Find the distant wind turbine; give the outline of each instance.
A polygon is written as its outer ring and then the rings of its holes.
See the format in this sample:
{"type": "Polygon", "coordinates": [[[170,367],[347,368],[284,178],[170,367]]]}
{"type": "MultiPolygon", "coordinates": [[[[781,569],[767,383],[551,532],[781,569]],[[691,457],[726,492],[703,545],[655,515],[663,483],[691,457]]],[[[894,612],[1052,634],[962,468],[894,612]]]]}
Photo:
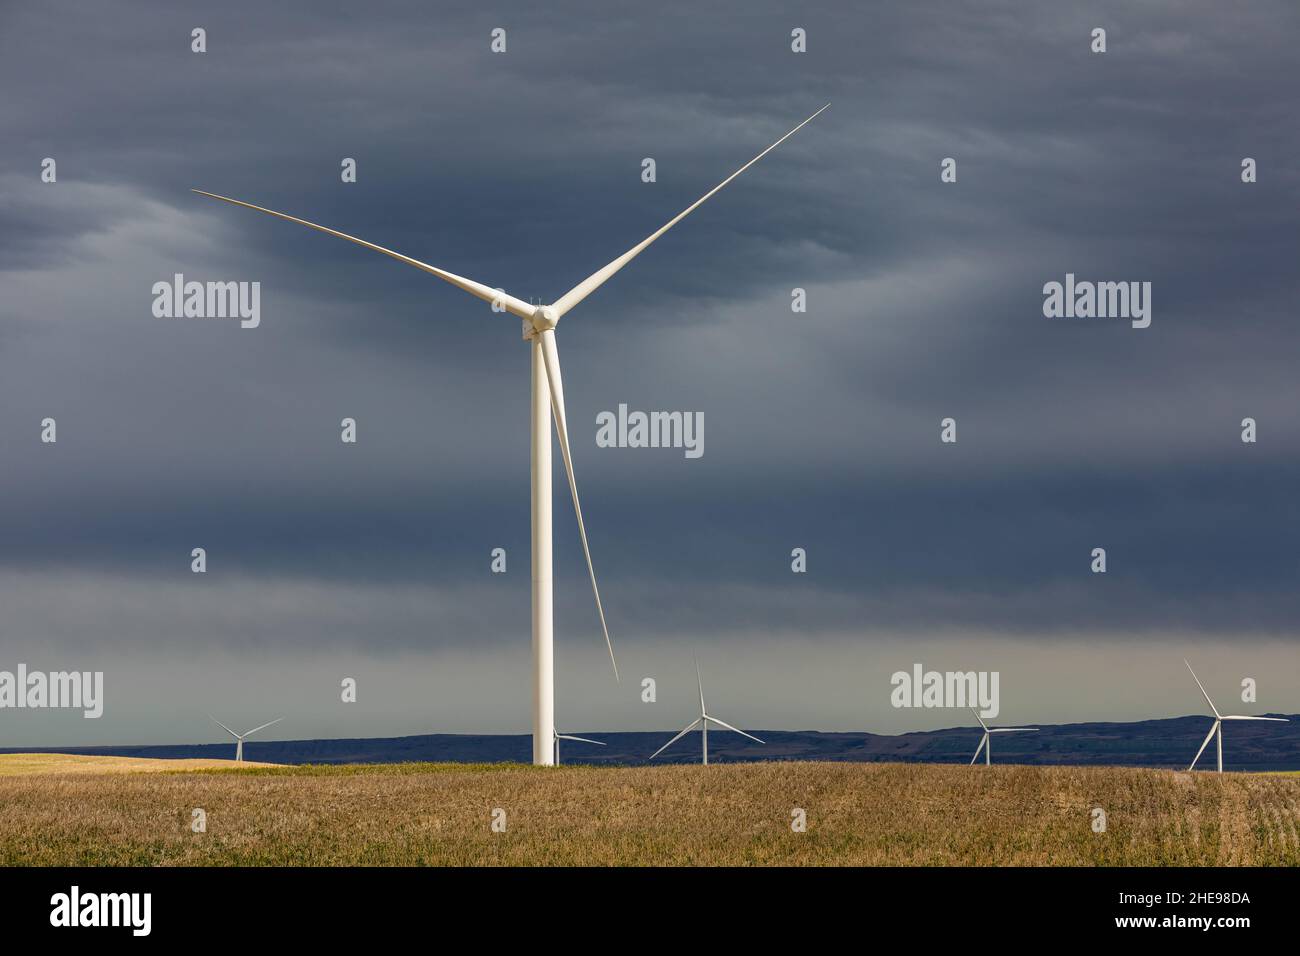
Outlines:
{"type": "Polygon", "coordinates": [[[554,764],[558,766],[561,762],[560,757],[560,740],[566,740],[583,742],[600,746],[607,746],[604,742],[597,741],[573,735],[562,734],[555,730],[554,735],[554,764]]]}
{"type": "Polygon", "coordinates": [[[1188,771],[1192,770],[1212,737],[1217,736],[1217,772],[1223,773],[1223,765],[1222,722],[1226,720],[1246,720],[1288,722],[1286,718],[1232,715],[1220,715],[1210,697],[1186,658],[1184,662],[1188,668],[1215,716],[1215,720],[1195,757],[1189,766],[1188,771]]]}
{"type": "Polygon", "coordinates": [[[233,736],[236,741],[236,751],[235,762],[243,762],[243,743],[245,739],[253,734],[278,722],[284,718],[277,718],[267,723],[254,728],[241,735],[236,733],[211,715],[207,716],[233,736]]]}
{"type": "Polygon", "coordinates": [[[437,277],[493,305],[494,311],[506,311],[523,319],[523,339],[531,343],[531,497],[533,698],[533,763],[550,764],[554,759],[554,673],[553,630],[551,446],[549,435],[553,417],[599,617],[616,678],[618,673],[585,531],[571,457],[555,329],[559,320],[677,223],[825,110],[829,103],[795,127],[653,233],[578,284],[550,305],[533,305],[500,290],[463,277],[345,233],[243,201],[194,188],[195,193],[281,218],[366,247],[437,277]]]}
{"type": "Polygon", "coordinates": [[[708,714],[705,704],[698,661],[696,661],[697,679],[701,712],[701,716],[695,720],[648,758],[652,760],[696,727],[700,725],[702,732],[702,764],[708,766],[708,724],[711,722],[761,744],[766,742],[733,726],[718,718],[708,714]]]}
{"type": "Polygon", "coordinates": [[[986,766],[991,764],[991,734],[1002,732],[1037,732],[1040,728],[1024,727],[990,728],[984,722],[979,713],[972,707],[972,711],[984,732],[980,744],[972,758],[971,765],[975,763],[982,750],[985,754],[986,760],[986,766]]]}

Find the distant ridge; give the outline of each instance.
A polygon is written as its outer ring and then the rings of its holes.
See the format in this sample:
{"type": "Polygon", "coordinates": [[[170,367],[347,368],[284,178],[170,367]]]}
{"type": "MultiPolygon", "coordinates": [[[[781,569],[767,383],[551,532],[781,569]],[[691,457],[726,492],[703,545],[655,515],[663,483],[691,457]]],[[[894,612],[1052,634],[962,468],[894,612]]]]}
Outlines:
{"type": "MultiPolygon", "coordinates": [[[[1039,724],[1039,734],[1009,735],[998,741],[998,762],[1043,765],[1145,766],[1186,769],[1213,718],[1190,716],[1125,723],[1039,724]]],[[[967,763],[979,742],[980,731],[974,726],[897,735],[752,729],[769,743],[764,747],[724,731],[710,734],[710,762],[766,760],[819,760],[865,762],[967,763]]],[[[246,742],[247,759],[286,764],[391,763],[409,761],[456,762],[530,762],[531,736],[431,734],[399,737],[246,742]]],[[[1300,770],[1300,716],[1275,714],[1292,718],[1288,724],[1238,724],[1227,729],[1225,771],[1300,770]]],[[[585,729],[572,732],[606,741],[604,749],[574,744],[564,752],[564,763],[640,764],[676,731],[604,733],[585,729]]],[[[0,753],[57,753],[164,758],[231,758],[234,746],[217,742],[204,744],[0,748],[0,753]]],[[[700,747],[683,740],[655,761],[698,763],[700,747]]]]}

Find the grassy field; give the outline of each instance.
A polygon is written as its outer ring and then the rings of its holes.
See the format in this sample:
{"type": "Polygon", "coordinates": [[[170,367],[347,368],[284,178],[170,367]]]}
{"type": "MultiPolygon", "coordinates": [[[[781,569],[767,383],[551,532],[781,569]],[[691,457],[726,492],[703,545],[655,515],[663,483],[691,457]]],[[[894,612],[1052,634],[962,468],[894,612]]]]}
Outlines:
{"type": "Polygon", "coordinates": [[[0,772],[0,864],[77,865],[405,865],[432,864],[471,865],[873,865],[1117,865],[1300,864],[1300,778],[1285,775],[1188,773],[1139,769],[891,764],[779,763],[610,768],[421,764],[367,766],[180,769],[173,772],[67,772],[55,762],[37,772],[0,772]],[[192,808],[206,810],[207,832],[190,831],[192,808]],[[792,809],[806,810],[807,832],[792,832],[792,809]],[[1106,832],[1093,832],[1091,812],[1097,806],[1106,812],[1106,832]],[[491,832],[494,807],[505,810],[506,832],[491,832]]]}

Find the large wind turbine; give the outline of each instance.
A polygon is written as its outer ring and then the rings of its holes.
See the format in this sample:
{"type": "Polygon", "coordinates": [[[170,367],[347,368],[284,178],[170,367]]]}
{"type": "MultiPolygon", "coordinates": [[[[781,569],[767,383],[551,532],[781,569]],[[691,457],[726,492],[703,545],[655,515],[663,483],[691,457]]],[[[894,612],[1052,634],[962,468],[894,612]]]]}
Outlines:
{"type": "Polygon", "coordinates": [[[550,425],[553,417],[599,617],[616,678],[618,673],[586,536],[572,464],[558,352],[554,330],[559,320],[677,223],[827,108],[829,103],[772,144],[652,234],[569,290],[550,305],[534,305],[499,290],[441,269],[357,237],[260,206],[197,189],[193,192],[284,219],[353,242],[429,273],[493,305],[494,311],[507,311],[523,320],[523,339],[531,343],[531,382],[532,643],[534,670],[533,703],[533,763],[549,764],[553,761],[554,715],[552,559],[552,506],[550,425]]]}
{"type": "Polygon", "coordinates": [[[243,741],[254,733],[272,725],[284,718],[277,718],[267,723],[254,728],[242,734],[238,734],[222,723],[215,718],[209,715],[210,718],[234,737],[236,741],[236,751],[235,762],[243,762],[243,741]]]}
{"type": "Polygon", "coordinates": [[[574,735],[562,734],[557,731],[553,733],[554,741],[554,764],[558,766],[561,762],[560,757],[560,740],[566,740],[581,742],[602,746],[607,746],[604,742],[597,741],[574,735]]]}
{"type": "Polygon", "coordinates": [[[701,715],[653,754],[648,759],[652,760],[669,747],[699,725],[702,731],[702,764],[708,766],[708,724],[711,722],[761,744],[765,742],[707,713],[703,693],[698,661],[696,661],[697,681],[699,692],[701,715]]]}
{"type": "Polygon", "coordinates": [[[1185,658],[1185,664],[1188,668],[1215,716],[1215,721],[1192,762],[1188,768],[1188,772],[1195,768],[1196,763],[1211,739],[1217,735],[1217,772],[1223,773],[1222,721],[1226,720],[1246,720],[1287,722],[1287,718],[1277,718],[1253,716],[1225,715],[1220,714],[1189,663],[1185,658]]]}
{"type": "Polygon", "coordinates": [[[984,732],[979,746],[974,754],[970,763],[972,766],[976,761],[982,750],[985,754],[986,766],[991,764],[991,734],[1002,732],[1037,732],[1039,728],[1025,727],[991,728],[986,725],[977,710],[971,709],[984,732]]]}

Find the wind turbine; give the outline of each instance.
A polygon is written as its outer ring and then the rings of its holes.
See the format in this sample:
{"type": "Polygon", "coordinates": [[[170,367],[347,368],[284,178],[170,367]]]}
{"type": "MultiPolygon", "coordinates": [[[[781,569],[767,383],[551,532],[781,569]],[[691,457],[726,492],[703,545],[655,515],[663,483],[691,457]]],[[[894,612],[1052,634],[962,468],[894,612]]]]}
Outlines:
{"type": "Polygon", "coordinates": [[[1184,663],[1188,668],[1215,716],[1215,721],[1192,762],[1188,768],[1188,772],[1195,768],[1196,763],[1211,739],[1217,735],[1217,772],[1223,773],[1222,721],[1227,720],[1246,720],[1288,722],[1286,718],[1279,718],[1220,714],[1189,663],[1185,658],[1184,663]]]}
{"type": "Polygon", "coordinates": [[[243,201],[196,189],[195,193],[281,218],[355,243],[427,272],[493,305],[493,311],[506,311],[522,319],[523,339],[531,344],[531,495],[533,706],[533,764],[549,764],[553,761],[554,719],[551,444],[548,436],[553,416],[597,609],[616,679],[618,672],[586,536],[572,464],[558,352],[554,330],[559,320],[677,223],[827,108],[826,104],[653,233],[578,284],[549,305],[535,305],[488,286],[339,231],[243,201]]]}
{"type": "Polygon", "coordinates": [[[991,728],[986,725],[977,710],[971,709],[984,732],[980,744],[972,758],[971,765],[975,763],[981,751],[985,752],[986,766],[991,765],[991,734],[1002,732],[1037,732],[1040,728],[1024,727],[991,728]]]}
{"type": "Polygon", "coordinates": [[[702,687],[702,681],[697,660],[696,665],[701,715],[653,754],[649,759],[653,759],[696,727],[701,725],[702,735],[702,764],[708,766],[708,725],[710,721],[720,726],[761,744],[765,742],[707,713],[702,687]]]}
{"type": "Polygon", "coordinates": [[[557,731],[553,733],[554,741],[554,765],[560,765],[560,740],[567,740],[587,743],[602,746],[607,746],[604,742],[597,741],[573,735],[562,734],[557,731]]]}
{"type": "Polygon", "coordinates": [[[245,739],[253,734],[282,720],[284,718],[277,718],[267,723],[254,728],[241,735],[236,733],[228,727],[209,714],[210,718],[234,737],[236,741],[236,751],[235,762],[243,762],[243,743],[245,739]]]}

